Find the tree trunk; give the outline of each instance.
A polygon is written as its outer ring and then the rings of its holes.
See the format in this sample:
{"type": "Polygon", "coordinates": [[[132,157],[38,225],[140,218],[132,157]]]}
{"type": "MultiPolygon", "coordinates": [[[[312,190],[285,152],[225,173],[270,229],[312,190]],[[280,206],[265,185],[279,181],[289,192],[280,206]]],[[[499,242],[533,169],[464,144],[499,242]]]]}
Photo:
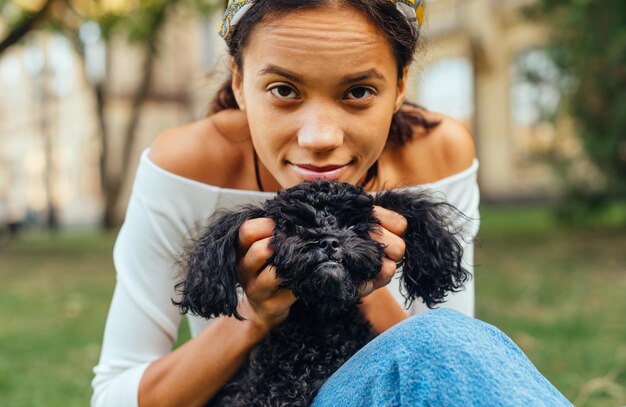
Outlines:
{"type": "Polygon", "coordinates": [[[96,111],[100,136],[101,146],[99,164],[100,184],[102,192],[105,190],[106,176],[107,170],[106,159],[109,155],[108,135],[107,130],[105,114],[105,103],[106,99],[105,90],[105,83],[95,84],[93,88],[96,100],[96,111]]]}
{"type": "Polygon", "coordinates": [[[145,54],[142,66],[142,74],[141,81],[133,97],[130,118],[125,129],[123,148],[121,153],[122,161],[120,171],[113,174],[105,167],[111,150],[107,148],[106,140],[103,140],[104,153],[108,155],[101,159],[103,164],[105,205],[102,223],[105,228],[110,229],[117,227],[120,223],[115,213],[124,183],[128,176],[130,169],[132,154],[134,150],[142,108],[147,98],[149,92],[154,70],[154,65],[157,53],[158,35],[165,21],[168,4],[155,14],[151,33],[145,45],[145,54]]]}

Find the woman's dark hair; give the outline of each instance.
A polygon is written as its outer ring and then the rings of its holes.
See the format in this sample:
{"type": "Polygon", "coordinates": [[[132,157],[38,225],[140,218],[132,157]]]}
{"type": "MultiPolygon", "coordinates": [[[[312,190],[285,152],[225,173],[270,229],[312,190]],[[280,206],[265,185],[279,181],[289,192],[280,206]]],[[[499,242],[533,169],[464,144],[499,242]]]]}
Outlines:
{"type": "MultiPolygon", "coordinates": [[[[351,6],[368,18],[379,30],[389,42],[397,62],[397,68],[398,78],[402,77],[404,68],[411,63],[419,42],[419,33],[395,6],[395,3],[389,0],[258,0],[246,13],[238,24],[228,44],[229,52],[234,59],[238,67],[242,67],[243,52],[255,26],[266,19],[278,17],[296,10],[311,9],[335,3],[351,6]]],[[[419,108],[401,109],[393,115],[387,142],[399,145],[403,144],[412,137],[416,126],[426,129],[430,129],[438,125],[439,121],[428,120],[422,113],[425,109],[419,108]]],[[[231,85],[232,80],[230,77],[222,86],[215,97],[211,105],[211,114],[222,110],[239,108],[234,96],[231,85]]],[[[366,183],[376,175],[377,169],[374,165],[366,176],[366,183]]],[[[418,107],[406,101],[405,105],[418,107]]]]}

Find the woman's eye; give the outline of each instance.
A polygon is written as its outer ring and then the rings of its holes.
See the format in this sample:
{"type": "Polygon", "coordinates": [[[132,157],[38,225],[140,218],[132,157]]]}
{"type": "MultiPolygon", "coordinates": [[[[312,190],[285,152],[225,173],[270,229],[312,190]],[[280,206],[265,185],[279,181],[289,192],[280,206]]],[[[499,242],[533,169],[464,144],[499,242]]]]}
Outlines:
{"type": "Polygon", "coordinates": [[[298,97],[297,93],[290,87],[285,85],[279,85],[270,89],[270,92],[275,96],[282,99],[293,99],[298,97]]]}
{"type": "Polygon", "coordinates": [[[374,93],[372,89],[365,87],[356,87],[352,89],[347,93],[347,98],[350,99],[356,100],[365,99],[373,95],[374,95],[374,93]]]}

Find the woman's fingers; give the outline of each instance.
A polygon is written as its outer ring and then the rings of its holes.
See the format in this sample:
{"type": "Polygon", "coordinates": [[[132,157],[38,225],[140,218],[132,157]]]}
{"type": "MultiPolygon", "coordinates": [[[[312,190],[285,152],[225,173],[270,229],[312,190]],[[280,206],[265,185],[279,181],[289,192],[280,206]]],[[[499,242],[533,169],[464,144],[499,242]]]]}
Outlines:
{"type": "Polygon", "coordinates": [[[244,222],[239,229],[239,246],[240,256],[244,256],[254,243],[262,239],[270,237],[273,235],[273,231],[276,225],[274,221],[270,218],[258,218],[256,219],[251,219],[244,222]]]}
{"type": "Polygon", "coordinates": [[[267,260],[272,253],[269,244],[271,237],[267,237],[256,241],[250,246],[243,257],[241,258],[238,269],[238,281],[245,287],[249,284],[251,280],[256,279],[258,274],[266,263],[267,260]]]}
{"type": "Polygon", "coordinates": [[[272,252],[269,247],[269,243],[273,234],[273,230],[275,226],[275,222],[269,218],[259,218],[245,221],[241,226],[239,230],[239,255],[241,259],[239,263],[237,279],[244,287],[249,284],[250,280],[255,278],[268,259],[272,252]]]}
{"type": "Polygon", "coordinates": [[[373,280],[369,280],[362,284],[359,290],[362,297],[366,296],[370,294],[377,289],[387,286],[393,278],[397,269],[396,266],[396,262],[388,258],[384,257],[382,260],[382,265],[381,270],[377,276],[373,280]]]}
{"type": "Polygon", "coordinates": [[[269,298],[275,295],[280,290],[279,285],[283,280],[276,276],[276,270],[274,266],[270,265],[262,270],[257,276],[249,281],[247,286],[245,287],[246,295],[253,297],[257,300],[261,301],[269,298]]]}
{"type": "Polygon", "coordinates": [[[381,227],[371,233],[371,237],[384,245],[384,254],[381,269],[379,273],[374,279],[363,284],[360,289],[362,296],[366,296],[377,289],[386,286],[393,278],[397,269],[397,263],[404,259],[406,246],[402,236],[406,230],[407,226],[407,220],[402,215],[379,206],[374,206],[374,216],[378,218],[381,223],[381,227]]]}
{"type": "Polygon", "coordinates": [[[245,221],[239,229],[239,254],[241,258],[237,272],[237,277],[244,290],[251,315],[264,326],[269,327],[274,326],[285,319],[291,306],[296,300],[291,290],[287,288],[278,288],[283,280],[277,277],[275,266],[267,265],[267,261],[273,252],[269,246],[276,224],[271,218],[260,218],[245,221]]]}
{"type": "Polygon", "coordinates": [[[381,222],[381,226],[391,232],[397,236],[402,236],[406,230],[407,226],[407,221],[405,217],[395,212],[379,206],[374,206],[373,213],[376,218],[381,222]]]}
{"type": "Polygon", "coordinates": [[[374,210],[374,215],[381,221],[381,227],[372,232],[372,237],[381,243],[385,246],[384,251],[385,256],[396,262],[401,261],[405,254],[405,243],[402,237],[407,227],[407,220],[401,215],[397,213],[375,205],[374,210]]]}
{"type": "Polygon", "coordinates": [[[376,289],[383,287],[389,284],[393,278],[397,269],[396,262],[384,256],[382,265],[381,270],[377,276],[373,280],[373,288],[376,289]]]}
{"type": "Polygon", "coordinates": [[[371,237],[384,245],[384,256],[396,262],[400,262],[405,255],[406,244],[403,238],[383,227],[381,227],[371,232],[371,237]]]}
{"type": "Polygon", "coordinates": [[[384,245],[384,256],[396,262],[400,262],[405,255],[406,246],[404,240],[404,239],[385,229],[382,228],[375,232],[373,238],[378,241],[384,245]]]}

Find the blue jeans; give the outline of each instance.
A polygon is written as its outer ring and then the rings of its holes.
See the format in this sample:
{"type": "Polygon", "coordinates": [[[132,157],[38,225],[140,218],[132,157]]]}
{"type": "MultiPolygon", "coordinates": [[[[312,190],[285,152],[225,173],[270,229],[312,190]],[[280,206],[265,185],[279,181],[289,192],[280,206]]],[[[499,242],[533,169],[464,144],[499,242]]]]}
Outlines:
{"type": "Polygon", "coordinates": [[[570,402],[543,377],[519,348],[503,333],[493,326],[451,310],[437,309],[410,318],[383,333],[352,357],[324,384],[313,403],[312,407],[422,406],[571,406],[570,402]]]}

